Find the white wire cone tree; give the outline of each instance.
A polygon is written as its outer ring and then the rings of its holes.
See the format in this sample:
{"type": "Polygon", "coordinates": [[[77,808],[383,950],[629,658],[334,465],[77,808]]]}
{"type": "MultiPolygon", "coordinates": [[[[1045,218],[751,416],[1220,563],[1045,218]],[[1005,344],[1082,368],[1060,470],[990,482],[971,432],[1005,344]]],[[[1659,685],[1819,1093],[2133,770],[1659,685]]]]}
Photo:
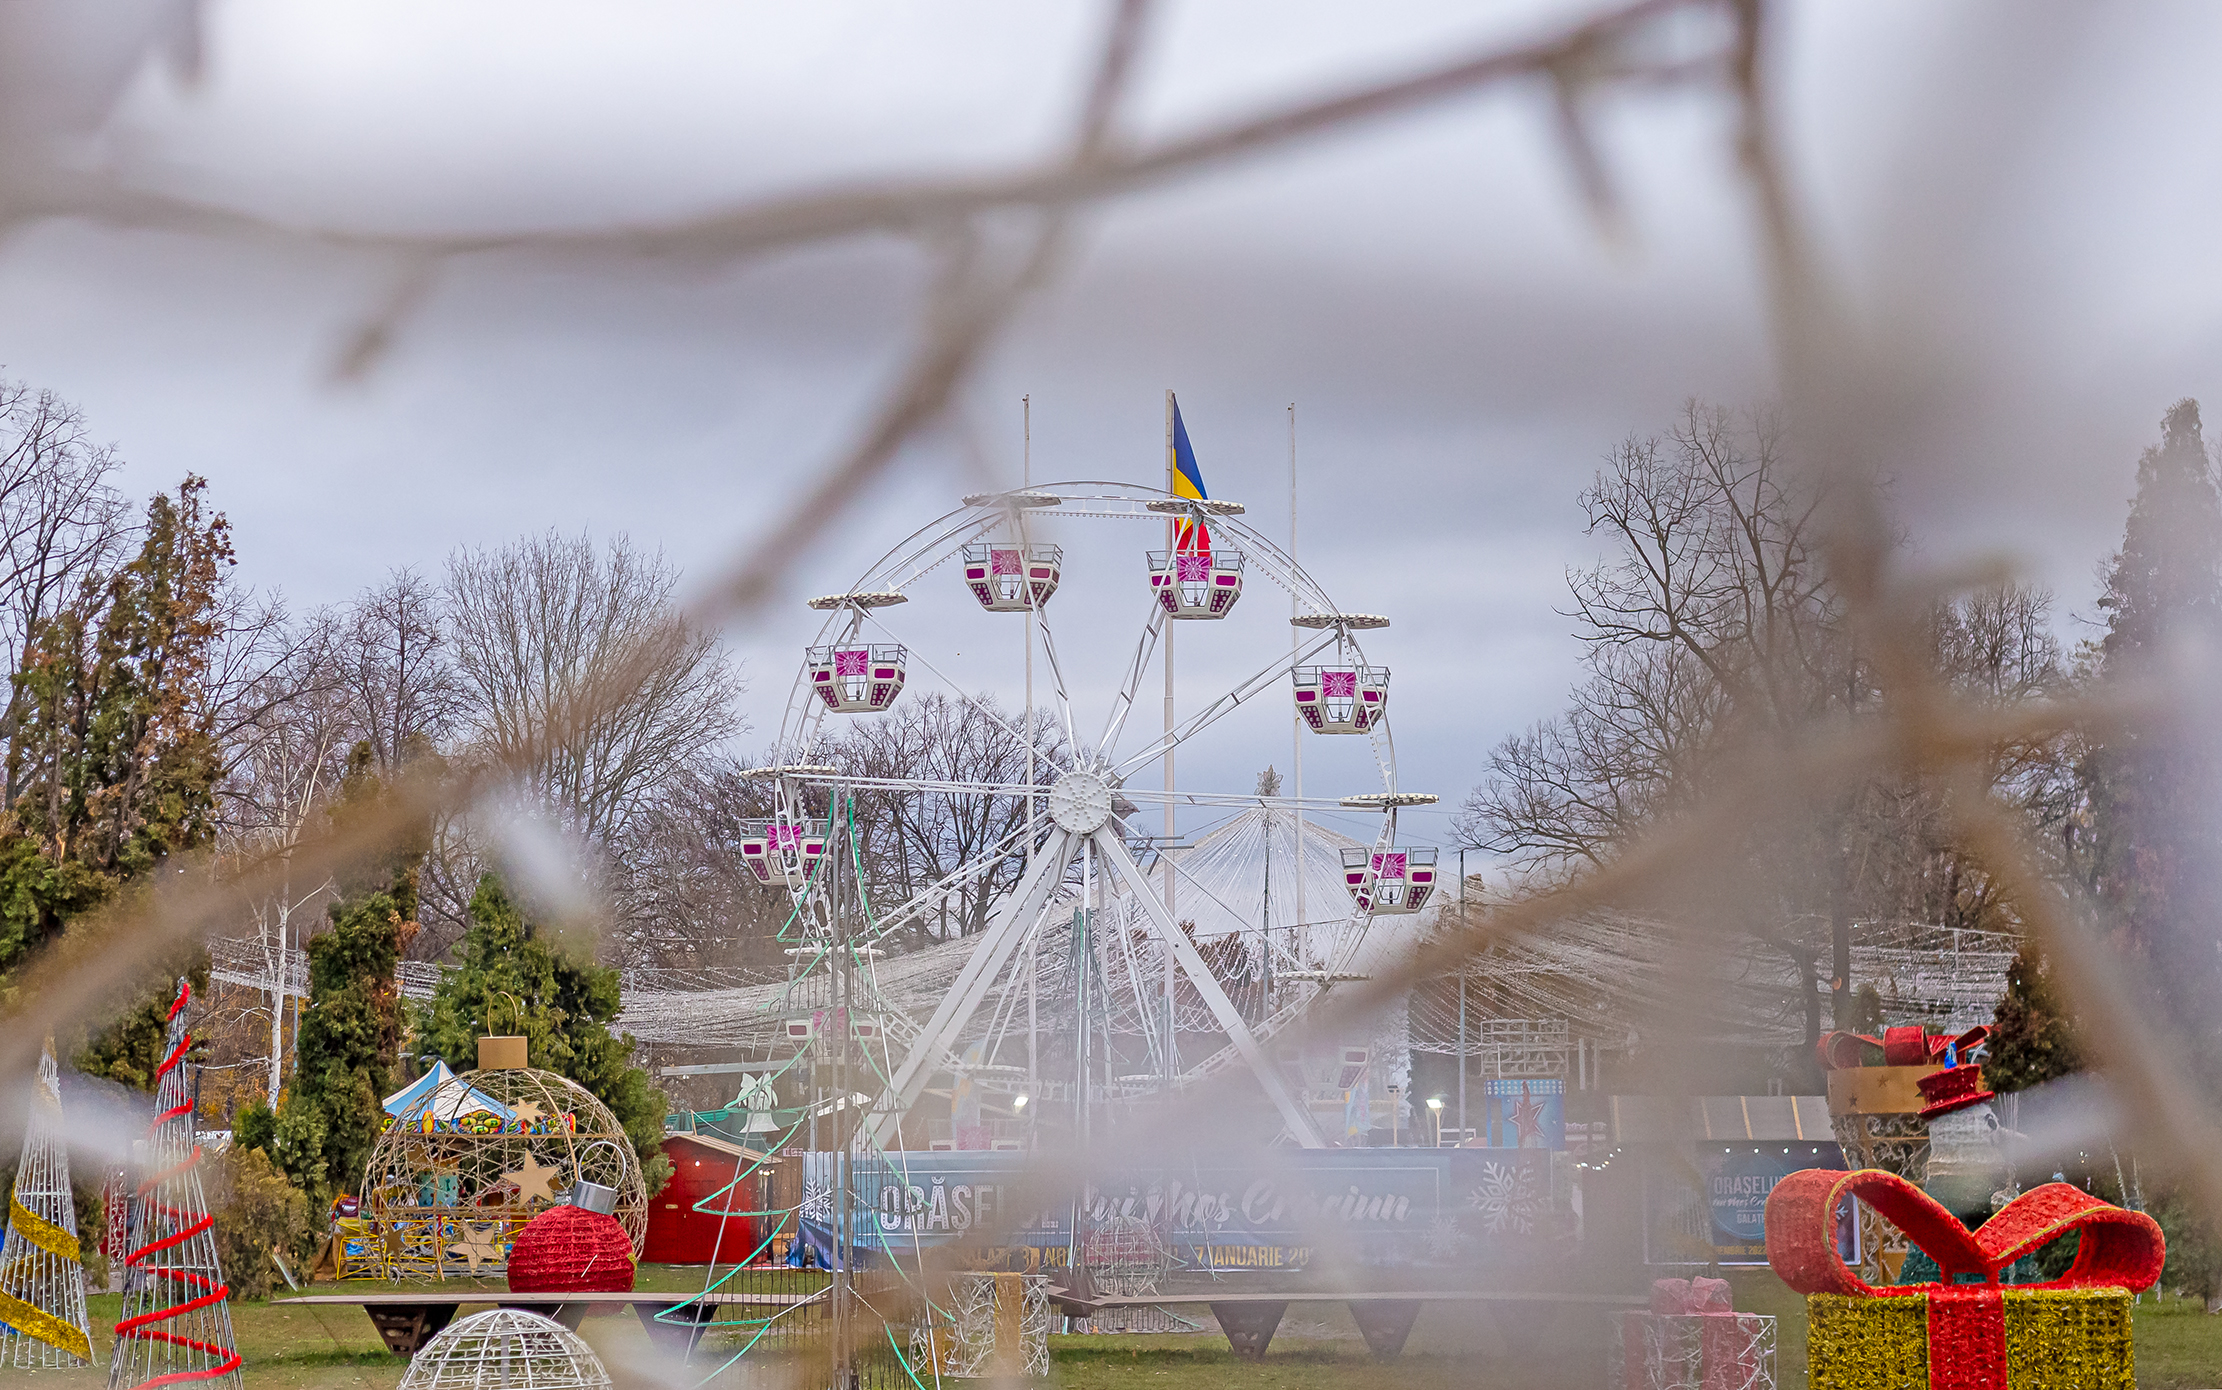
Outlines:
{"type": "Polygon", "coordinates": [[[156,1097],[157,1112],[137,1164],[137,1186],[132,1200],[122,1306],[110,1366],[110,1390],[128,1390],[149,1384],[240,1384],[238,1355],[229,1312],[229,1290],[222,1273],[199,1167],[202,1151],[197,1141],[192,1089],[185,1057],[193,1039],[185,1026],[191,986],[181,979],[170,1011],[156,1097]]]}
{"type": "Polygon", "coordinates": [[[0,1244],[0,1365],[21,1369],[64,1369],[92,1364],[85,1282],[62,1119],[58,1070],[50,1037],[41,1056],[22,1153],[9,1203],[6,1237],[0,1244]]]}
{"type": "MultiPolygon", "coordinates": [[[[1386,618],[1343,612],[1285,551],[1238,520],[1239,504],[1178,498],[1163,490],[1122,483],[1072,482],[974,498],[906,538],[846,591],[810,601],[828,616],[797,678],[781,728],[782,761],[764,769],[777,810],[741,854],[794,894],[798,976],[775,1007],[791,1015],[808,1006],[813,977],[837,951],[849,951],[851,1012],[872,1019],[865,1048],[879,1091],[860,1138],[875,1148],[900,1146],[899,1124],[935,1075],[977,1068],[982,1006],[1002,986],[992,1018],[1007,1021],[1033,971],[1073,940],[1076,906],[1103,923],[1114,900],[1147,934],[1159,983],[1130,982],[1130,1011],[1147,1035],[1151,1075],[1117,1078],[1130,1089],[1174,1090],[1231,1064],[1250,1069],[1294,1140],[1313,1147],[1325,1142],[1300,1092],[1263,1045],[1351,968],[1375,911],[1410,911],[1432,886],[1432,851],[1414,889],[1396,840],[1396,809],[1437,799],[1401,791],[1385,708],[1388,672],[1367,663],[1357,634],[1387,625],[1386,618]],[[1043,657],[1049,727],[1063,736],[1056,750],[1029,736],[1032,717],[998,721],[1007,736],[1040,756],[1036,774],[1016,783],[856,776],[823,760],[833,720],[888,711],[910,678],[923,671],[961,698],[973,698],[895,628],[891,611],[926,577],[956,565],[983,608],[1024,616],[1043,657]],[[1383,813],[1374,846],[1345,856],[1354,876],[1338,903],[1314,903],[1301,932],[1259,933],[1268,1007],[1240,1008],[1168,905],[1168,897],[1213,901],[1208,882],[1167,852],[1146,872],[1128,841],[1146,837],[1141,813],[1168,804],[1260,813],[1300,828],[1305,810],[1362,808],[1383,813]],[[836,932],[822,866],[829,839],[847,832],[819,809],[864,789],[900,795],[1028,798],[1030,814],[1003,839],[856,931],[836,932]],[[1379,788],[1336,799],[1140,788],[1129,779],[1217,731],[1230,713],[1286,681],[1304,698],[1340,700],[1312,728],[1358,735],[1369,749],[1379,788]],[[1074,696],[1049,618],[1063,553],[1047,536],[1073,523],[1171,522],[1216,532],[1206,561],[1171,550],[1152,553],[1146,617],[1114,690],[1091,712],[1074,696]],[[1169,658],[1171,620],[1224,618],[1233,607],[1216,589],[1229,575],[1262,577],[1289,597],[1296,640],[1163,733],[1126,737],[1145,683],[1169,658]],[[932,917],[942,903],[1016,857],[1026,871],[1000,898],[923,1026],[881,998],[872,941],[932,917]],[[1193,1062],[1180,1058],[1181,990],[1198,1003],[1225,1044],[1193,1062]]],[[[1253,906],[1216,903],[1246,919],[1253,906]]]]}

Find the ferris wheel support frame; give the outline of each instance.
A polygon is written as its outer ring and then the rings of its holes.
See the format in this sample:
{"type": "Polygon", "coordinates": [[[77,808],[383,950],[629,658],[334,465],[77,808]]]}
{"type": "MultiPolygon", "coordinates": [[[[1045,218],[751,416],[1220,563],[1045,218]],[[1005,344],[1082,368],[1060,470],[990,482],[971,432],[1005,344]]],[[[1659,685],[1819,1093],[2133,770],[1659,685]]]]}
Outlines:
{"type": "Polygon", "coordinates": [[[1083,845],[1090,845],[1126,884],[1146,913],[1171,962],[1191,982],[1271,1100],[1290,1134],[1305,1148],[1325,1148],[1324,1137],[1193,943],[1174,924],[1121,837],[1101,827],[1087,831],[1057,830],[1036,855],[1024,881],[1007,896],[960,973],[890,1079],[883,1099],[866,1121],[862,1141],[885,1148],[896,1135],[902,1117],[920,1099],[933,1072],[945,1068],[964,1031],[1006,965],[1037,925],[1050,897],[1083,845]]]}
{"type": "Polygon", "coordinates": [[[895,1137],[903,1117],[922,1095],[933,1072],[944,1065],[960,1034],[1017,947],[1032,934],[1054,888],[1062,882],[1078,838],[1060,827],[1034,856],[1023,880],[998,906],[988,926],[925,1027],[913,1041],[862,1129],[860,1141],[885,1150],[895,1137]]]}

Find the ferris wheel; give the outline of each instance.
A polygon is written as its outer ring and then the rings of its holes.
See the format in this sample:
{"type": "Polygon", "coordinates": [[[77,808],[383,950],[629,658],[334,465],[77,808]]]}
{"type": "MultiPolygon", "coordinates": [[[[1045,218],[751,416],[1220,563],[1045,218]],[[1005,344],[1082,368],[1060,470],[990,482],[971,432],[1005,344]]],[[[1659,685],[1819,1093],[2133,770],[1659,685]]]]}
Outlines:
{"type": "MultiPolygon", "coordinates": [[[[816,811],[842,789],[1028,799],[1021,826],[875,922],[881,935],[924,916],[950,895],[1023,858],[1024,874],[996,903],[955,980],[923,1027],[901,1021],[889,1047],[886,1087],[867,1127],[880,1145],[937,1072],[959,1067],[958,1042],[999,979],[1006,980],[1045,930],[1071,920],[1073,897],[1122,890],[1167,959],[1167,999],[1175,967],[1204,1004],[1227,1045],[1164,1080],[1181,1085],[1228,1065],[1248,1065],[1298,1143],[1323,1143],[1309,1110],[1262,1045],[1347,970],[1375,916],[1418,913],[1436,890],[1436,849],[1397,842],[1397,810],[1437,799],[1401,790],[1387,711],[1391,672],[1367,660],[1360,635],[1389,625],[1385,617],[1342,610],[1290,554],[1242,521],[1242,504],[1124,483],[1076,481],[971,497],[897,544],[845,591],[808,600],[826,619],[799,668],[781,724],[778,762],[758,771],[772,786],[773,814],[744,828],[739,854],[759,879],[791,891],[799,918],[824,906],[819,870],[839,829],[816,811]],[[1373,843],[1340,850],[1347,898],[1284,963],[1279,978],[1290,997],[1262,1018],[1238,1009],[1171,909],[1180,877],[1177,857],[1161,853],[1147,872],[1135,852],[1156,853],[1143,818],[1169,805],[1290,811],[1363,810],[1381,815],[1373,843]],[[934,584],[970,595],[976,622],[1026,624],[1042,656],[1042,715],[1008,719],[981,705],[1040,771],[1023,781],[926,780],[855,775],[826,761],[825,749],[844,720],[890,712],[920,676],[971,698],[932,655],[906,639],[898,608],[934,584]],[[1279,689],[1309,737],[1362,739],[1377,783],[1329,799],[1174,788],[1170,768],[1175,753],[1209,747],[1236,711],[1279,689]],[[1247,585],[1280,590],[1293,640],[1250,674],[1223,684],[1176,723],[1168,674],[1165,728],[1139,730],[1133,717],[1153,673],[1167,670],[1174,622],[1207,641],[1265,605],[1239,606],[1247,585]],[[1133,531],[1132,568],[1108,581],[1131,587],[1134,638],[1130,649],[1092,622],[1085,638],[1090,653],[1127,652],[1108,688],[1079,689],[1055,636],[1067,546],[1079,527],[1120,527],[1133,531]],[[1153,764],[1164,764],[1163,787],[1142,785],[1153,764]]],[[[1167,1006],[1167,1055],[1178,1034],[1167,1006]]]]}

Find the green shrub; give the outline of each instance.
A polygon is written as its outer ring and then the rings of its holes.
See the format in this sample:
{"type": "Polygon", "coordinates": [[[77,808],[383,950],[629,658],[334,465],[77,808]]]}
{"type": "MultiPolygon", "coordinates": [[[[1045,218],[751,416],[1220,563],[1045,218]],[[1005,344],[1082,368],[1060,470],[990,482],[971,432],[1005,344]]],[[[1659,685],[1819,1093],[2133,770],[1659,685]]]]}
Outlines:
{"type": "Polygon", "coordinates": [[[266,1299],[283,1280],[269,1253],[276,1247],[299,1276],[313,1250],[314,1232],[308,1198],[285,1177],[262,1149],[233,1149],[213,1158],[205,1167],[207,1192],[219,1256],[234,1299],[266,1299]]]}

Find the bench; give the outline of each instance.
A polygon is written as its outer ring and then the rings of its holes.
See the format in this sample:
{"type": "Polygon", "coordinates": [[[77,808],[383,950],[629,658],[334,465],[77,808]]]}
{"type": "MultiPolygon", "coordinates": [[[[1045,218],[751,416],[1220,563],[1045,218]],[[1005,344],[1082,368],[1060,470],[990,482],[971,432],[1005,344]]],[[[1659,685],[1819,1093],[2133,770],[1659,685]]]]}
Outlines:
{"type": "MultiPolygon", "coordinates": [[[[469,1290],[313,1295],[274,1300],[273,1306],[334,1305],[363,1307],[391,1352],[410,1358],[451,1322],[461,1306],[482,1305],[513,1308],[547,1315],[575,1330],[591,1307],[629,1305],[660,1352],[679,1358],[691,1353],[720,1308],[793,1308],[831,1301],[829,1288],[806,1293],[747,1292],[526,1294],[495,1290],[469,1290]]],[[[1212,1290],[1133,1296],[1089,1296],[1062,1288],[1047,1290],[1054,1307],[1078,1317],[1106,1308],[1205,1304],[1240,1359],[1261,1360],[1291,1303],[1344,1303],[1373,1356],[1386,1361],[1399,1355],[1423,1305],[1430,1303],[1521,1305],[1558,1310],[1579,1306],[1634,1309],[1648,1308],[1648,1299],[1637,1296],[1511,1291],[1293,1291],[1239,1292],[1212,1290]]]]}
{"type": "Polygon", "coordinates": [[[273,1306],[334,1305],[363,1307],[388,1348],[397,1355],[411,1358],[452,1321],[460,1307],[467,1305],[499,1306],[543,1314],[576,1331],[587,1312],[595,1306],[629,1305],[660,1352],[679,1357],[691,1352],[721,1307],[793,1308],[829,1300],[830,1289],[808,1293],[593,1293],[537,1294],[492,1290],[468,1290],[312,1295],[273,1300],[273,1306]]]}
{"type": "Polygon", "coordinates": [[[1371,1353],[1381,1361],[1399,1355],[1424,1303],[1458,1303],[1500,1305],[1538,1305],[1557,1310],[1580,1306],[1614,1309],[1648,1308],[1648,1300],[1641,1296],[1512,1291],[1299,1291],[1231,1292],[1211,1290],[1135,1296],[1082,1296],[1059,1288],[1051,1291],[1054,1304],[1081,1317],[1100,1308],[1206,1304],[1237,1357],[1261,1361],[1282,1318],[1291,1303],[1345,1303],[1371,1353]]]}

